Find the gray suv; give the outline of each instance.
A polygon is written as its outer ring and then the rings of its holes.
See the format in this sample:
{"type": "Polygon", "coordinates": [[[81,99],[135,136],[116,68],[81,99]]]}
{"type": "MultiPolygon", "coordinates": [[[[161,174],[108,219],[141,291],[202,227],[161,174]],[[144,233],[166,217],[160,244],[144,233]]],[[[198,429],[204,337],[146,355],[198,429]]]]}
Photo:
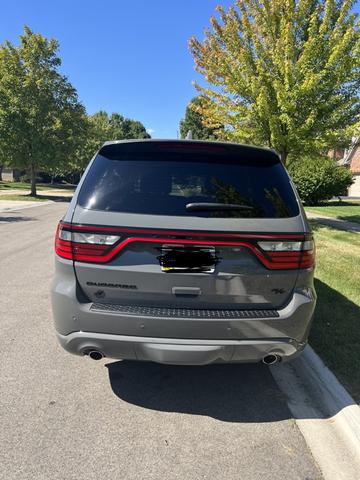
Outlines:
{"type": "Polygon", "coordinates": [[[297,193],[277,154],[267,149],[228,143],[169,140],[107,141],[92,160],[80,182],[67,212],[59,224],[56,235],[56,270],[52,288],[52,304],[58,341],[68,352],[97,359],[106,357],[178,364],[200,365],[215,362],[262,362],[269,364],[293,358],[305,348],[316,300],[313,284],[314,256],[313,238],[297,193]]]}

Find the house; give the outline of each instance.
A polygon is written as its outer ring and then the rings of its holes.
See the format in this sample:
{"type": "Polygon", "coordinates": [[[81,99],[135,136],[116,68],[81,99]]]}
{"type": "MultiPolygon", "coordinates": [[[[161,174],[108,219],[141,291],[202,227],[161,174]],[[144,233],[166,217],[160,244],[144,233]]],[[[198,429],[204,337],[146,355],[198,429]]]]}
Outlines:
{"type": "Polygon", "coordinates": [[[13,181],[14,177],[13,176],[13,170],[5,167],[5,168],[2,169],[2,180],[5,181],[13,181]]]}
{"type": "Polygon", "coordinates": [[[343,156],[339,160],[339,164],[345,166],[350,169],[353,174],[354,178],[354,182],[351,186],[348,191],[348,196],[360,197],[360,137],[354,137],[351,146],[345,150],[343,156]]]}

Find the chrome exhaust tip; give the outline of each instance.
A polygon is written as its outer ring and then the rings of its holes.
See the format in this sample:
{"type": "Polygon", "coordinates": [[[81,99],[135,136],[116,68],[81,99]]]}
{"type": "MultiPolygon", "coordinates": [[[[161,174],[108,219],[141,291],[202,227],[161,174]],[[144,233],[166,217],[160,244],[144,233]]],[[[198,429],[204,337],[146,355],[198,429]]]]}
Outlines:
{"type": "Polygon", "coordinates": [[[278,355],[274,354],[270,354],[263,357],[262,362],[267,365],[272,365],[278,363],[281,359],[278,355]]]}
{"type": "Polygon", "coordinates": [[[94,350],[91,351],[90,350],[88,354],[90,358],[97,361],[97,360],[101,360],[104,356],[101,352],[94,350]]]}

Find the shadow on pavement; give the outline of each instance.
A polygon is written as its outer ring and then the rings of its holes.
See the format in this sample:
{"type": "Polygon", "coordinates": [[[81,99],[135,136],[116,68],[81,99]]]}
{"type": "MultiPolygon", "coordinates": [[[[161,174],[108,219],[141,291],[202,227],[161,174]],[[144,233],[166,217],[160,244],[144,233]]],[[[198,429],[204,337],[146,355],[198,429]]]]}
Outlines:
{"type": "Polygon", "coordinates": [[[238,364],[199,366],[174,366],[139,362],[121,361],[107,364],[112,391],[123,401],[146,408],[166,412],[175,412],[208,416],[227,422],[272,422],[292,418],[286,403],[286,398],[278,388],[268,368],[261,364],[250,364],[246,365],[238,364]]]}
{"type": "MultiPolygon", "coordinates": [[[[4,216],[0,215],[0,222],[4,222],[8,223],[26,221],[31,221],[35,220],[34,218],[22,216],[4,216]]],[[[7,213],[5,212],[4,212],[5,214],[7,213]]]]}
{"type": "Polygon", "coordinates": [[[355,223],[360,224],[360,215],[351,215],[349,216],[339,216],[337,217],[341,220],[355,223]]]}
{"type": "Polygon", "coordinates": [[[360,313],[360,307],[345,296],[322,281],[315,279],[315,287],[318,297],[312,328],[310,334],[310,343],[315,350],[328,366],[339,378],[358,402],[360,401],[360,331],[359,327],[360,313]]]}
{"type": "Polygon", "coordinates": [[[45,200],[50,200],[56,202],[70,202],[72,198],[72,196],[51,195],[45,195],[39,194],[38,193],[37,198],[45,200]]]}

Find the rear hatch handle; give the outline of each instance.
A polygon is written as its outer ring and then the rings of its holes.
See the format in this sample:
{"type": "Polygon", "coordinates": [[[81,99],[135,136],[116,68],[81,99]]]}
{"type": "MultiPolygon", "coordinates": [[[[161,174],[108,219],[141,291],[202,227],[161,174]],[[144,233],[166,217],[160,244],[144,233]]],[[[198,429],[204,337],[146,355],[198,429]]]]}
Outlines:
{"type": "Polygon", "coordinates": [[[177,296],[200,296],[201,294],[202,293],[200,288],[194,287],[172,287],[172,293],[177,296]]]}

